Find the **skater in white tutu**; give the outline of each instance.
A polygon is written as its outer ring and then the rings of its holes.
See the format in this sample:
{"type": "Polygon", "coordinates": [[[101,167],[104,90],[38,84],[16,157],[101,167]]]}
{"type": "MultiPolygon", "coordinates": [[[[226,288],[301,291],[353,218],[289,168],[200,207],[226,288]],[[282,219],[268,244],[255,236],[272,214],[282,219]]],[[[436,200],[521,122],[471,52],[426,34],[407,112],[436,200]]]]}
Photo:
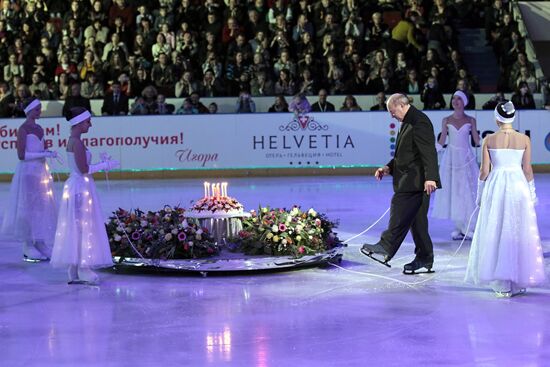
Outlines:
{"type": "Polygon", "coordinates": [[[525,292],[525,288],[541,284],[545,279],[543,256],[534,205],[537,201],[534,178],[530,162],[531,156],[531,145],[529,137],[514,130],[512,124],[514,120],[515,110],[512,102],[498,103],[495,112],[495,118],[500,130],[484,139],[482,151],[482,164],[479,177],[476,203],[481,207],[471,247],[465,280],[474,284],[491,287],[500,296],[511,296],[525,292]]]}
{"type": "Polygon", "coordinates": [[[44,129],[35,121],[41,116],[41,104],[38,99],[34,98],[26,101],[24,109],[26,120],[18,129],[17,142],[17,152],[19,160],[11,184],[10,193],[4,214],[1,230],[2,234],[23,241],[23,260],[31,262],[36,262],[50,259],[55,233],[57,214],[53,188],[53,181],[45,158],[57,158],[57,152],[45,150],[44,137],[44,129]]]}
{"type": "Polygon", "coordinates": [[[452,240],[461,240],[465,235],[467,240],[472,238],[472,231],[475,226],[475,221],[471,224],[469,233],[467,233],[468,222],[476,206],[475,201],[477,179],[479,170],[476,157],[470,143],[470,137],[472,137],[475,145],[479,146],[480,138],[477,129],[475,118],[464,114],[464,108],[468,103],[468,97],[461,91],[456,91],[452,98],[453,114],[443,119],[441,136],[438,142],[438,150],[442,150],[447,139],[447,147],[443,151],[439,172],[443,188],[436,193],[433,206],[432,216],[436,218],[453,220],[455,228],[451,234],[452,240]]]}
{"type": "Polygon", "coordinates": [[[92,174],[101,170],[110,170],[119,166],[119,161],[108,159],[99,163],[91,164],[91,154],[86,148],[81,140],[81,134],[87,133],[91,125],[91,113],[82,107],[74,107],[69,112],[68,119],[71,126],[71,134],[67,144],[68,165],[70,169],[70,175],[63,188],[63,194],[60,206],[55,240],[51,262],[54,267],[68,267],[69,284],[97,284],[99,280],[93,269],[112,266],[112,259],[103,217],[92,174]]]}

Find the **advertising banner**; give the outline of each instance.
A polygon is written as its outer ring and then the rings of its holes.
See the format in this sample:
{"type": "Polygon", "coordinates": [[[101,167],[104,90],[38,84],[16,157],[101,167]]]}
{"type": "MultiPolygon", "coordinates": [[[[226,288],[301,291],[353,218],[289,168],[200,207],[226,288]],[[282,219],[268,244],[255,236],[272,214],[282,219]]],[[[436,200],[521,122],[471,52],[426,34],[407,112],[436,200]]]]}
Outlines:
{"type": "MultiPolygon", "coordinates": [[[[393,155],[399,123],[386,112],[339,112],[333,113],[314,113],[297,117],[291,114],[266,113],[244,114],[144,116],[108,117],[92,117],[92,126],[82,139],[97,161],[101,152],[106,152],[114,158],[120,160],[122,171],[231,169],[333,167],[377,167],[388,162],[393,155]]],[[[537,164],[550,164],[549,111],[519,111],[514,127],[531,136],[533,146],[532,161],[537,164]]],[[[0,124],[0,173],[13,173],[17,160],[16,144],[18,127],[23,123],[23,119],[1,119],[0,124]]],[[[46,146],[51,150],[57,150],[63,157],[70,131],[69,124],[62,118],[43,118],[38,121],[44,129],[46,146]]],[[[477,127],[483,137],[497,129],[492,111],[467,111],[477,119],[477,127]]],[[[433,123],[436,136],[441,133],[441,122],[451,111],[428,111],[428,115],[433,123]]],[[[67,167],[52,161],[54,171],[67,171],[67,167]]]]}

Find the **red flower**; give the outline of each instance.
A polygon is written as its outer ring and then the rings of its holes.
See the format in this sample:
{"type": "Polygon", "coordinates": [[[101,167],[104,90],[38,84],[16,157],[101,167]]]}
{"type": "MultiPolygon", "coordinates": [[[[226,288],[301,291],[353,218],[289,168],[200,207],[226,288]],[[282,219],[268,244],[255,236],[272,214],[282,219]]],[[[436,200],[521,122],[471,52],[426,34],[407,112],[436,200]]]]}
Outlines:
{"type": "Polygon", "coordinates": [[[302,246],[301,245],[298,249],[298,251],[301,255],[302,254],[305,252],[305,248],[302,246]]]}
{"type": "Polygon", "coordinates": [[[208,253],[211,254],[215,251],[210,247],[208,247],[207,250],[208,253]]]}

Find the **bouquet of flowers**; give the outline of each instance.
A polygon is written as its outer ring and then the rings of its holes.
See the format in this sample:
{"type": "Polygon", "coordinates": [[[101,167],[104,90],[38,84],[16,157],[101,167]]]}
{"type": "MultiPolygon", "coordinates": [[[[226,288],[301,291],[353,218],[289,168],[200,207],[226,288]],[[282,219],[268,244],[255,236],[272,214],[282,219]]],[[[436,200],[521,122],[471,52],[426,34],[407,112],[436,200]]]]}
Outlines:
{"type": "Polygon", "coordinates": [[[340,245],[340,241],[333,230],[339,223],[328,220],[326,215],[317,213],[313,208],[305,212],[296,205],[290,210],[265,207],[260,207],[258,211],[251,211],[251,217],[243,219],[243,230],[239,232],[237,237],[230,240],[234,245],[234,250],[243,252],[250,255],[272,255],[276,256],[287,255],[298,257],[324,252],[340,245]]]}
{"type": "Polygon", "coordinates": [[[226,196],[212,196],[208,197],[205,197],[199,200],[192,206],[191,210],[197,212],[207,211],[214,213],[218,212],[243,211],[243,207],[241,203],[234,198],[226,196]]]}
{"type": "Polygon", "coordinates": [[[202,258],[220,253],[219,249],[206,228],[201,228],[195,219],[186,218],[184,209],[177,207],[173,208],[167,206],[156,212],[150,211],[146,213],[138,209],[131,211],[127,211],[120,208],[113,213],[106,225],[111,251],[113,256],[140,258],[136,251],[145,258],[164,259],[179,259],[202,258]]]}

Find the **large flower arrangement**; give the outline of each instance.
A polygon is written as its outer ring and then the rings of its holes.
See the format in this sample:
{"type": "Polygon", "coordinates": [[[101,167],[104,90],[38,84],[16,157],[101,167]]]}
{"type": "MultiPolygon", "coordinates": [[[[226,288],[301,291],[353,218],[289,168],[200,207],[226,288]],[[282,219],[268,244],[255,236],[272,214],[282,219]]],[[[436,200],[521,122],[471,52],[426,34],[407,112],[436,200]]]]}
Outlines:
{"type": "Polygon", "coordinates": [[[113,213],[106,225],[111,251],[113,256],[140,258],[136,251],[144,258],[165,259],[186,259],[207,257],[219,253],[219,249],[206,228],[201,228],[196,220],[185,217],[185,210],[178,207],[172,208],[166,205],[162,210],[154,212],[150,210],[146,213],[138,209],[131,211],[120,209],[113,213]]]}
{"type": "Polygon", "coordinates": [[[211,197],[206,197],[199,200],[192,206],[191,210],[197,212],[209,212],[213,213],[220,212],[231,212],[235,211],[239,212],[243,211],[243,207],[241,203],[236,199],[231,197],[225,196],[209,196],[211,197]]]}
{"type": "Polygon", "coordinates": [[[298,257],[324,252],[341,244],[334,230],[339,223],[331,221],[323,214],[319,214],[311,208],[306,212],[302,211],[297,205],[290,210],[265,207],[260,207],[257,212],[253,210],[250,218],[243,218],[243,229],[236,238],[230,239],[234,246],[234,250],[243,252],[250,255],[273,255],[277,256],[288,255],[298,257]]]}

